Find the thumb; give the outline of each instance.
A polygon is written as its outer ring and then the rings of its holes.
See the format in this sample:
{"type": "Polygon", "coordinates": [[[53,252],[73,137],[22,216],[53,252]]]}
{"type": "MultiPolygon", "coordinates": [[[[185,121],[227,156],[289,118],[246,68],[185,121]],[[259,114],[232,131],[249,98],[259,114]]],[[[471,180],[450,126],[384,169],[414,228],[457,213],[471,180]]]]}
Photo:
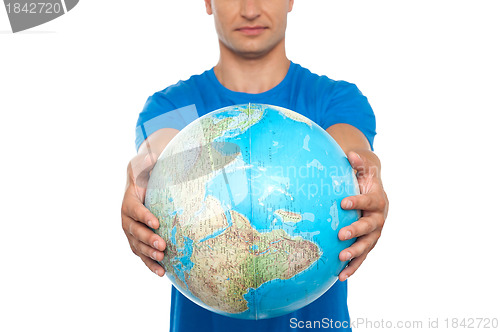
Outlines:
{"type": "Polygon", "coordinates": [[[149,175],[156,163],[157,157],[156,155],[152,153],[146,154],[141,154],[132,159],[130,163],[129,175],[131,176],[132,182],[136,184],[136,186],[140,187],[145,189],[147,185],[149,179],[149,175]]]}
{"type": "Polygon", "coordinates": [[[364,174],[365,170],[365,162],[364,160],[357,152],[353,151],[349,151],[347,155],[347,157],[351,166],[356,172],[358,176],[362,176],[364,174]]]}

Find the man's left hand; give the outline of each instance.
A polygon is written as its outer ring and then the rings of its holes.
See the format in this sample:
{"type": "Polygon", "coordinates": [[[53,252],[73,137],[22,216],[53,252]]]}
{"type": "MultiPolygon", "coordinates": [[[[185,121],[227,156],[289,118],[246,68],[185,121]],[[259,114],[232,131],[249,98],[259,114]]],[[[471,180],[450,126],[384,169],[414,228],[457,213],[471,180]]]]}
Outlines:
{"type": "Polygon", "coordinates": [[[369,252],[373,249],[381,235],[381,232],[387,216],[389,203],[387,196],[383,188],[380,173],[380,162],[377,156],[373,152],[366,150],[361,151],[351,151],[347,154],[350,164],[356,172],[361,194],[344,198],[341,203],[341,207],[346,210],[359,209],[362,213],[362,217],[357,221],[352,224],[341,229],[338,234],[339,240],[347,240],[356,237],[356,242],[351,246],[342,251],[338,256],[341,261],[350,261],[348,265],[339,275],[339,280],[344,281],[356,271],[366,258],[369,252]]]}

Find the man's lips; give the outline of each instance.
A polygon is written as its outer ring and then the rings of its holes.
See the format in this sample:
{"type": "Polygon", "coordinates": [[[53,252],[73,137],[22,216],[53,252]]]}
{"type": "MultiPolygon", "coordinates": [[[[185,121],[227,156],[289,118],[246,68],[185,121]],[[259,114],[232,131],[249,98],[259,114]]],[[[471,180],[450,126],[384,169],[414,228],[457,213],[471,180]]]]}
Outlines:
{"type": "Polygon", "coordinates": [[[256,26],[252,27],[250,26],[247,26],[239,28],[236,30],[243,33],[243,34],[250,35],[257,35],[262,33],[266,28],[267,27],[260,26],[256,26]]]}

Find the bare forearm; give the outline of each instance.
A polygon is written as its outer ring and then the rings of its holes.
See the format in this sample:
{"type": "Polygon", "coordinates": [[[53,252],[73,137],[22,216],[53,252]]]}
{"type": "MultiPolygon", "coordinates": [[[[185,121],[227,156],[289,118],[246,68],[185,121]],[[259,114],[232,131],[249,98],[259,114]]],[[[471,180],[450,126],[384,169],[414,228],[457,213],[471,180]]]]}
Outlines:
{"type": "Polygon", "coordinates": [[[379,159],[376,154],[372,152],[368,141],[362,132],[353,126],[346,124],[335,124],[328,128],[327,131],[336,141],[347,155],[351,152],[355,152],[367,161],[367,165],[372,169],[370,171],[380,177],[381,164],[379,159]]]}
{"type": "Polygon", "coordinates": [[[130,161],[127,171],[127,187],[132,183],[136,183],[141,187],[145,188],[147,180],[149,179],[149,173],[155,164],[158,157],[166,146],[179,131],[171,128],[164,128],[159,130],[158,130],[149,136],[141,145],[138,150],[138,154],[130,161]]]}
{"type": "Polygon", "coordinates": [[[364,150],[371,151],[369,142],[368,141],[362,132],[353,126],[347,124],[340,123],[331,126],[326,130],[335,140],[340,146],[346,154],[350,151],[362,151],[364,150]]]}

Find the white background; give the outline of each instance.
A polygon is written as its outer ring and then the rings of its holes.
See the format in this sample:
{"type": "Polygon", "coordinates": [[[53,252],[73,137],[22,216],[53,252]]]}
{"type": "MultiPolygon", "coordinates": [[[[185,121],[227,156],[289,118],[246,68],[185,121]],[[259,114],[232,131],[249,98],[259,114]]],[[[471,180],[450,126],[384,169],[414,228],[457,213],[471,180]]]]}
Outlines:
{"type": "MultiPolygon", "coordinates": [[[[154,1],[85,0],[63,17],[22,33],[12,34],[4,8],[0,6],[0,24],[1,200],[0,331],[166,331],[168,327],[170,282],[151,273],[131,251],[121,228],[120,211],[127,161],[134,156],[134,125],[148,95],[214,66],[219,56],[212,18],[204,13],[203,1],[154,1]]],[[[390,212],[381,240],[349,283],[350,318],[395,321],[439,319],[444,328],[444,318],[499,317],[499,187],[498,126],[500,107],[500,53],[499,46],[500,24],[497,1],[367,1],[297,0],[289,19],[287,50],[289,58],[317,73],[356,83],[374,108],[377,119],[375,150],[383,162],[383,180],[390,199],[390,212]]]]}

